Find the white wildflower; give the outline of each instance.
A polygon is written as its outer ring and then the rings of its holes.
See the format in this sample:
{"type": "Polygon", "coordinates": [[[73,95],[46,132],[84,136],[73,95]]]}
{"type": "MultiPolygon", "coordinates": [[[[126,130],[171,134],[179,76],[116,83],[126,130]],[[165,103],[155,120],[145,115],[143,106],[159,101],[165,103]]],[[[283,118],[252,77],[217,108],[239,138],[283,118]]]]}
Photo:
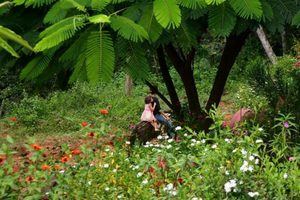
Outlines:
{"type": "Polygon", "coordinates": [[[229,175],[229,173],[226,169],[225,174],[225,175],[229,175]]]}
{"type": "Polygon", "coordinates": [[[146,144],[146,145],[143,146],[146,148],[148,148],[150,146],[146,144]]]}
{"type": "Polygon", "coordinates": [[[248,168],[248,171],[252,172],[254,169],[252,165],[251,164],[248,168]]]}
{"type": "Polygon", "coordinates": [[[182,129],[182,127],[181,126],[177,126],[175,129],[175,131],[178,131],[182,129]]]}
{"type": "Polygon", "coordinates": [[[106,148],[105,151],[108,152],[111,150],[108,148],[106,148]]]}
{"type": "Polygon", "coordinates": [[[186,137],[189,135],[186,133],[183,135],[186,137]]]}
{"type": "Polygon", "coordinates": [[[175,190],[174,190],[171,192],[172,196],[176,196],[177,195],[177,191],[175,190]]]}
{"type": "Polygon", "coordinates": [[[245,157],[247,155],[247,151],[244,149],[242,149],[241,152],[245,157]]]}
{"type": "Polygon", "coordinates": [[[164,189],[164,191],[171,191],[174,187],[172,183],[169,183],[164,189]]]}
{"type": "Polygon", "coordinates": [[[202,143],[204,144],[206,141],[205,139],[202,139],[201,142],[202,143]]]}
{"type": "Polygon", "coordinates": [[[249,156],[249,160],[252,161],[255,159],[254,156],[250,155],[252,156],[249,156]]]}
{"type": "Polygon", "coordinates": [[[153,145],[158,148],[159,147],[161,146],[158,144],[153,145]]]}
{"type": "Polygon", "coordinates": [[[107,187],[106,186],[105,191],[109,191],[110,189],[111,188],[107,187]]]}
{"type": "Polygon", "coordinates": [[[255,163],[256,165],[259,164],[259,159],[255,159],[255,163]]]}
{"type": "Polygon", "coordinates": [[[139,165],[135,165],[137,166],[133,166],[133,170],[139,169],[139,165]]]}
{"type": "Polygon", "coordinates": [[[91,181],[88,181],[88,185],[91,185],[91,181]]]}
{"type": "Polygon", "coordinates": [[[65,171],[66,170],[60,170],[59,173],[63,174],[65,171]]]}
{"type": "Polygon", "coordinates": [[[144,185],[148,183],[148,181],[149,180],[145,179],[142,181],[142,185],[143,183],[144,185]]]}
{"type": "Polygon", "coordinates": [[[191,146],[195,146],[195,143],[192,143],[191,146]]]}
{"type": "Polygon", "coordinates": [[[151,143],[148,145],[151,147],[153,147],[153,144],[151,143]]]}
{"type": "Polygon", "coordinates": [[[259,143],[263,143],[263,140],[262,139],[258,139],[254,142],[258,144],[259,143]]]}
{"type": "Polygon", "coordinates": [[[121,199],[123,196],[121,194],[116,197],[119,199],[121,199]]]}
{"type": "Polygon", "coordinates": [[[200,141],[196,141],[196,144],[200,144],[201,142],[200,141]]]}
{"type": "Polygon", "coordinates": [[[232,191],[232,189],[233,189],[237,186],[236,181],[237,180],[233,180],[233,179],[229,181],[224,184],[224,189],[226,193],[228,193],[232,191]]]}
{"type": "Polygon", "coordinates": [[[158,138],[156,139],[158,139],[160,140],[164,138],[160,135],[156,137],[158,138]]]}
{"type": "Polygon", "coordinates": [[[144,174],[140,172],[139,172],[137,175],[137,177],[140,177],[144,174]]]}
{"type": "Polygon", "coordinates": [[[244,161],[242,167],[241,165],[240,170],[244,172],[248,171],[248,162],[246,161],[244,161]]]}
{"type": "Polygon", "coordinates": [[[108,168],[109,166],[109,164],[105,164],[104,163],[103,168],[108,168]]]}
{"type": "Polygon", "coordinates": [[[283,178],[286,179],[288,178],[288,174],[286,173],[284,173],[283,178]]]}
{"type": "Polygon", "coordinates": [[[241,185],[244,183],[242,180],[238,183],[241,185]]]}
{"type": "Polygon", "coordinates": [[[168,139],[168,143],[169,143],[173,142],[173,139],[168,139]]]}
{"type": "Polygon", "coordinates": [[[116,173],[117,171],[117,169],[113,169],[113,172],[116,173]]]}
{"type": "Polygon", "coordinates": [[[259,129],[258,127],[258,131],[262,132],[263,130],[264,129],[260,127],[259,129]]]}
{"type": "Polygon", "coordinates": [[[126,144],[129,145],[130,143],[130,141],[126,141],[126,144]]]}
{"type": "Polygon", "coordinates": [[[193,143],[196,143],[196,140],[195,139],[191,139],[192,144],[193,143]]]}
{"type": "Polygon", "coordinates": [[[225,138],[225,142],[230,143],[231,143],[231,139],[225,138]]]}
{"type": "Polygon", "coordinates": [[[150,145],[150,142],[148,141],[147,140],[146,145],[150,145]]]}
{"type": "Polygon", "coordinates": [[[165,147],[168,149],[172,148],[172,144],[171,146],[170,144],[165,147]]]}
{"type": "Polygon", "coordinates": [[[235,149],[231,152],[235,153],[238,149],[235,149]]]}
{"type": "Polygon", "coordinates": [[[259,196],[259,193],[257,192],[248,192],[248,195],[251,197],[259,196]]]}
{"type": "Polygon", "coordinates": [[[170,138],[169,137],[167,134],[165,137],[166,140],[170,138]]]}
{"type": "Polygon", "coordinates": [[[212,147],[213,149],[217,148],[217,144],[213,144],[212,147]]]}

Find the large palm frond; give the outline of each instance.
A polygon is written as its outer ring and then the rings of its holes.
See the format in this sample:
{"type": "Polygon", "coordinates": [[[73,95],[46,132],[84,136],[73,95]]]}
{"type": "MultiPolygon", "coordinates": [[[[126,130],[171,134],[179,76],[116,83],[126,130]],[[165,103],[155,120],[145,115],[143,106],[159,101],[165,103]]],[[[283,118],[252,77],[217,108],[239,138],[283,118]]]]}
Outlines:
{"type": "Polygon", "coordinates": [[[213,33],[217,35],[218,36],[228,36],[233,29],[236,23],[236,16],[234,12],[230,6],[229,7],[227,3],[222,3],[222,4],[212,8],[210,12],[209,13],[209,21],[208,19],[209,25],[209,29],[213,31],[213,33]]]}
{"type": "Polygon", "coordinates": [[[111,37],[109,33],[105,31],[93,31],[89,34],[86,49],[86,64],[87,76],[90,82],[93,83],[98,83],[99,81],[103,81],[110,80],[112,76],[114,69],[115,59],[115,55],[112,38],[111,37]]]}
{"type": "Polygon", "coordinates": [[[118,34],[125,38],[126,39],[131,40],[135,42],[142,41],[149,38],[148,34],[144,28],[140,25],[135,23],[135,22],[130,19],[126,17],[120,16],[112,16],[114,17],[110,17],[111,22],[111,26],[114,30],[118,32],[118,34]]]}
{"type": "Polygon", "coordinates": [[[256,18],[260,19],[263,13],[262,6],[260,0],[230,0],[229,2],[237,14],[242,17],[248,19],[252,19],[256,18]]]}
{"type": "Polygon", "coordinates": [[[58,45],[59,44],[74,36],[77,31],[85,26],[85,20],[86,20],[85,16],[80,15],[78,16],[73,16],[65,19],[51,26],[43,31],[40,35],[42,38],[42,40],[36,44],[35,49],[37,51],[43,51],[58,45]]]}
{"type": "Polygon", "coordinates": [[[165,28],[174,28],[179,27],[179,26],[181,22],[181,12],[178,4],[176,0],[155,0],[153,6],[155,16],[158,22],[159,23],[165,28]]]}

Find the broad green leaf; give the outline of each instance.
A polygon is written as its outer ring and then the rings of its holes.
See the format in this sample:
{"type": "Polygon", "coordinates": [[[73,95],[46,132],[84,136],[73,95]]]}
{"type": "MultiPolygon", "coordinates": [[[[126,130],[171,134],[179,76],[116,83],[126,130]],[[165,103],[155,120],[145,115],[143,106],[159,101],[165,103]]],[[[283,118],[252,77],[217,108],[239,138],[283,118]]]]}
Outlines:
{"type": "Polygon", "coordinates": [[[230,34],[234,27],[236,23],[236,16],[233,10],[229,7],[227,3],[225,3],[215,7],[213,7],[209,13],[209,29],[212,30],[215,35],[220,36],[227,36],[230,34]]]}
{"type": "Polygon", "coordinates": [[[29,45],[27,41],[26,41],[20,36],[14,32],[9,29],[6,28],[2,26],[0,26],[0,37],[2,37],[2,39],[6,40],[10,40],[15,42],[33,51],[32,47],[29,45]]]}
{"type": "Polygon", "coordinates": [[[298,11],[298,12],[294,17],[292,21],[292,25],[294,25],[298,27],[300,26],[300,11],[298,11]]]}
{"type": "Polygon", "coordinates": [[[231,0],[229,1],[235,12],[240,16],[247,19],[261,18],[261,17],[263,13],[262,6],[260,0],[231,0]]]}
{"type": "Polygon", "coordinates": [[[218,5],[226,1],[227,0],[205,0],[205,2],[209,5],[213,4],[218,5]]]}
{"type": "Polygon", "coordinates": [[[95,15],[88,18],[88,20],[92,23],[96,24],[101,23],[110,23],[110,17],[106,15],[102,14],[98,14],[100,15],[95,15]]]}
{"type": "Polygon", "coordinates": [[[181,6],[188,8],[195,9],[199,8],[203,8],[207,6],[207,4],[205,0],[180,0],[179,2],[181,6]]]}
{"type": "Polygon", "coordinates": [[[135,42],[142,41],[149,38],[148,34],[144,28],[140,25],[135,23],[135,22],[130,19],[126,17],[120,16],[114,16],[110,18],[111,22],[111,26],[114,30],[118,32],[118,34],[125,38],[126,39],[131,40],[135,42]]]}
{"type": "Polygon", "coordinates": [[[19,58],[19,56],[15,50],[4,40],[0,37],[0,49],[2,48],[8,52],[13,56],[19,58]]]}
{"type": "Polygon", "coordinates": [[[98,10],[98,11],[102,11],[111,1],[112,0],[92,0],[91,5],[92,8],[98,10]]]}
{"type": "Polygon", "coordinates": [[[155,0],[153,6],[155,16],[159,24],[160,24],[165,28],[174,28],[179,27],[179,26],[181,22],[181,12],[176,0],[155,0]]]}
{"type": "Polygon", "coordinates": [[[106,81],[110,80],[113,74],[115,62],[115,54],[113,44],[111,37],[108,32],[102,31],[92,31],[88,37],[88,39],[85,56],[86,54],[86,67],[88,80],[92,83],[95,84],[101,81],[106,81]]]}
{"type": "Polygon", "coordinates": [[[262,3],[263,14],[262,19],[264,21],[271,21],[273,18],[273,10],[271,6],[267,1],[263,0],[262,0],[261,4],[262,3]]]}
{"type": "Polygon", "coordinates": [[[151,6],[147,6],[145,10],[144,9],[143,14],[139,22],[140,25],[148,32],[149,38],[152,42],[154,42],[158,39],[161,34],[163,30],[163,29],[160,24],[159,25],[154,16],[153,9],[153,7],[151,6]]]}

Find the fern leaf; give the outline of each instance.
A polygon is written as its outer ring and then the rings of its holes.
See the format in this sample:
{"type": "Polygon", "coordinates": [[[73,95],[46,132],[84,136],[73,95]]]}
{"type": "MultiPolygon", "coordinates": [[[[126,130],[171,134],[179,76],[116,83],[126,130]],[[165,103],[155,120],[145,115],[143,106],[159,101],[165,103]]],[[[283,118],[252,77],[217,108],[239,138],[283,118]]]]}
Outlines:
{"type": "Polygon", "coordinates": [[[294,17],[292,21],[292,25],[299,27],[300,25],[300,11],[298,11],[298,12],[294,17]]]}
{"type": "Polygon", "coordinates": [[[88,20],[92,23],[96,24],[101,23],[110,23],[110,17],[106,15],[102,14],[98,14],[100,15],[95,15],[88,18],[88,20]]]}
{"type": "Polygon", "coordinates": [[[86,11],[85,7],[76,1],[74,0],[63,0],[67,2],[75,8],[80,11],[86,12],[84,11],[86,11]]]}
{"type": "Polygon", "coordinates": [[[91,7],[96,10],[101,11],[112,1],[110,0],[92,0],[91,3],[91,7]]]}
{"type": "Polygon", "coordinates": [[[36,44],[35,49],[37,51],[43,51],[52,47],[56,46],[62,42],[74,36],[76,32],[85,26],[85,19],[83,18],[77,17],[79,18],[73,17],[71,17],[66,19],[51,26],[44,31],[40,34],[43,38],[41,41],[36,44]]]}
{"type": "Polygon", "coordinates": [[[184,52],[188,52],[192,47],[197,45],[197,30],[199,30],[195,28],[196,24],[192,24],[187,22],[183,22],[180,27],[176,30],[176,32],[178,36],[178,44],[180,47],[184,52]]]}
{"type": "Polygon", "coordinates": [[[19,58],[19,56],[15,50],[3,39],[0,37],[0,49],[2,48],[12,55],[13,56],[19,58]]]}
{"type": "Polygon", "coordinates": [[[143,12],[143,14],[139,22],[139,23],[147,32],[149,36],[150,41],[154,42],[158,39],[161,34],[163,30],[163,29],[161,26],[156,20],[154,16],[153,10],[153,6],[151,5],[149,6],[147,6],[143,12]]]}
{"type": "Polygon", "coordinates": [[[27,41],[26,41],[20,36],[14,32],[9,29],[6,28],[2,26],[0,26],[0,37],[2,37],[2,39],[6,40],[10,40],[15,42],[27,48],[28,49],[33,51],[32,47],[29,45],[27,41]]]}
{"type": "Polygon", "coordinates": [[[72,74],[70,77],[68,82],[71,83],[75,82],[79,80],[79,81],[83,81],[87,80],[86,66],[85,65],[86,59],[84,55],[82,53],[76,60],[73,73],[72,74]]]}
{"type": "Polygon", "coordinates": [[[52,54],[51,56],[43,54],[40,54],[31,60],[22,70],[20,74],[20,79],[22,80],[26,79],[27,80],[31,80],[39,76],[48,66],[51,60],[52,54]]]}
{"type": "Polygon", "coordinates": [[[262,0],[261,4],[262,3],[263,14],[262,19],[264,22],[269,21],[271,21],[273,18],[273,10],[271,6],[267,1],[263,0],[262,0]]]}
{"type": "Polygon", "coordinates": [[[13,1],[17,4],[15,5],[20,5],[24,3],[25,3],[25,5],[26,7],[33,6],[33,8],[38,8],[40,7],[49,5],[58,0],[28,0],[24,1],[24,0],[23,1],[17,0],[18,1],[13,1]]]}
{"type": "Polygon", "coordinates": [[[101,32],[94,31],[88,36],[88,40],[86,50],[86,64],[87,76],[90,82],[94,84],[99,82],[100,81],[106,81],[111,79],[114,70],[115,56],[113,44],[111,37],[108,32],[100,31],[101,32]]]}
{"type": "Polygon", "coordinates": [[[217,5],[221,4],[227,0],[205,0],[206,4],[209,5],[217,5]]]}
{"type": "Polygon", "coordinates": [[[230,0],[229,2],[237,14],[242,17],[248,19],[261,18],[261,17],[263,13],[262,6],[260,0],[230,0]]]}
{"type": "Polygon", "coordinates": [[[209,12],[209,21],[208,19],[209,25],[209,29],[213,31],[213,33],[217,35],[218,36],[228,36],[233,29],[236,23],[236,17],[234,11],[226,4],[228,3],[224,3],[214,8],[209,12]]]}
{"type": "Polygon", "coordinates": [[[142,41],[149,38],[148,34],[145,29],[141,26],[137,24],[133,21],[125,17],[121,16],[114,16],[112,17],[111,18],[111,26],[114,30],[118,32],[118,34],[125,38],[126,39],[131,40],[135,42],[142,41]]]}
{"type": "Polygon", "coordinates": [[[43,22],[53,24],[58,22],[65,18],[69,10],[70,9],[72,8],[71,4],[70,4],[67,2],[62,0],[60,1],[55,3],[47,13],[44,18],[43,22]]]}
{"type": "Polygon", "coordinates": [[[298,2],[294,0],[270,0],[271,6],[272,6],[274,10],[274,14],[279,15],[278,17],[279,17],[283,18],[284,22],[291,23],[294,16],[300,9],[300,4],[298,0],[298,2]]]}
{"type": "Polygon", "coordinates": [[[205,1],[206,0],[180,0],[179,3],[181,6],[192,9],[203,8],[205,8],[207,5],[205,1]]]}
{"type": "Polygon", "coordinates": [[[133,79],[138,80],[144,80],[148,78],[149,68],[149,64],[146,57],[144,49],[141,45],[140,43],[134,43],[130,41],[122,39],[119,39],[116,44],[118,53],[117,54],[119,57],[120,66],[124,68],[130,75],[133,79]]]}
{"type": "Polygon", "coordinates": [[[176,0],[155,0],[153,6],[155,16],[159,24],[160,24],[165,28],[174,28],[179,27],[179,26],[181,22],[181,12],[176,0]]]}

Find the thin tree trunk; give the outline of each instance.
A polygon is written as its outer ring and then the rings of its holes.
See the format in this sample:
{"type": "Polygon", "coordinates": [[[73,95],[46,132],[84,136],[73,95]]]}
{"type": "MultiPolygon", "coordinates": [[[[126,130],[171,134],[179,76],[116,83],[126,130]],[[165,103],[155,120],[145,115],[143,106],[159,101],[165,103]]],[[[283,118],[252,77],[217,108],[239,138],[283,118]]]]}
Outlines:
{"type": "Polygon", "coordinates": [[[145,81],[146,85],[150,88],[150,90],[157,94],[162,100],[163,101],[164,101],[169,108],[173,110],[173,106],[171,102],[158,90],[157,86],[153,85],[148,81],[145,81]]]}
{"type": "Polygon", "coordinates": [[[219,104],[225,87],[228,76],[234,64],[237,57],[243,46],[244,45],[247,38],[250,33],[250,31],[246,31],[238,35],[230,35],[227,39],[226,43],[221,59],[217,73],[212,90],[211,91],[209,99],[206,106],[206,110],[209,111],[212,107],[214,104],[217,108],[219,104]]]}
{"type": "Polygon", "coordinates": [[[268,57],[272,63],[272,64],[276,64],[277,60],[276,56],[272,48],[264,31],[262,26],[259,26],[256,31],[257,34],[266,53],[268,57]]]}
{"type": "Polygon", "coordinates": [[[4,113],[4,106],[5,100],[4,98],[1,102],[0,109],[0,117],[2,117],[4,113]]]}
{"type": "Polygon", "coordinates": [[[286,32],[284,28],[281,34],[282,41],[282,45],[283,55],[285,55],[287,51],[287,47],[286,36],[286,32]]]}
{"type": "Polygon", "coordinates": [[[183,82],[186,94],[188,100],[189,110],[191,114],[194,118],[198,118],[203,115],[196,86],[192,69],[192,64],[195,54],[195,49],[192,49],[190,53],[184,59],[183,55],[180,56],[172,44],[165,45],[165,49],[170,59],[176,70],[180,76],[182,81],[183,82]]]}
{"type": "Polygon", "coordinates": [[[172,101],[173,110],[177,116],[181,119],[182,119],[181,112],[181,104],[173,82],[171,77],[169,71],[165,58],[164,50],[163,50],[162,46],[159,46],[159,47],[157,50],[158,61],[162,75],[163,78],[170,97],[171,103],[172,101]]]}
{"type": "Polygon", "coordinates": [[[131,96],[132,91],[133,87],[133,81],[131,77],[129,76],[131,75],[126,74],[125,77],[125,95],[127,96],[131,96]]]}

